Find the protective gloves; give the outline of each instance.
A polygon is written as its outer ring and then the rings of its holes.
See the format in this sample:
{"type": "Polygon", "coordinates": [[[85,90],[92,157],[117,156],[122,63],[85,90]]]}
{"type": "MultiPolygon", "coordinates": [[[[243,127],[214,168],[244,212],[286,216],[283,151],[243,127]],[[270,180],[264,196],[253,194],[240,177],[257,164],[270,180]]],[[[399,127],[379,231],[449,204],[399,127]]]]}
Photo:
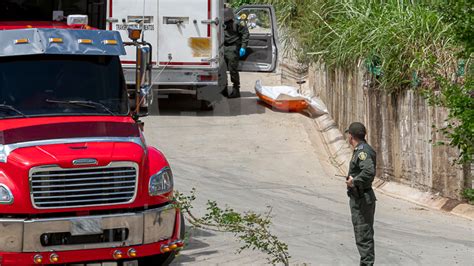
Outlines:
{"type": "Polygon", "coordinates": [[[242,47],[241,49],[240,47],[239,55],[240,53],[240,57],[244,57],[246,54],[246,49],[242,47]]]}

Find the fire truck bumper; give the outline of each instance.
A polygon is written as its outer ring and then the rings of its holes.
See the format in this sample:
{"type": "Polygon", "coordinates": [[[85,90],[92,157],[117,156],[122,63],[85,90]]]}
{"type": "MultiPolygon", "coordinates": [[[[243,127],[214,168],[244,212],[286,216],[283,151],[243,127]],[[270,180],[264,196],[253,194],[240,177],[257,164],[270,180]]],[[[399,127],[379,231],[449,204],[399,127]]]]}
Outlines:
{"type": "Polygon", "coordinates": [[[29,220],[11,219],[0,219],[0,265],[20,265],[76,263],[127,260],[160,254],[164,250],[169,252],[181,246],[180,232],[181,222],[179,211],[169,206],[138,212],[109,215],[103,215],[49,219],[33,219],[29,220]],[[37,259],[41,257],[41,262],[37,259]]]}

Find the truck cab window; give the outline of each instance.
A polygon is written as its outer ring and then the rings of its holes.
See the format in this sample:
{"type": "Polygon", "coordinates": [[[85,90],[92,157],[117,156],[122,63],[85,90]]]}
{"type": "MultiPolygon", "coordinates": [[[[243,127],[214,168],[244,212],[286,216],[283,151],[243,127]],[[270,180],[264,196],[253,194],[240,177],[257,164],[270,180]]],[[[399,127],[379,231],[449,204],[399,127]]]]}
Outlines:
{"type": "Polygon", "coordinates": [[[243,10],[241,13],[238,14],[238,19],[246,24],[251,34],[268,34],[272,33],[272,25],[271,16],[268,9],[249,9],[251,8],[243,10]]]}
{"type": "MultiPolygon", "coordinates": [[[[12,106],[26,115],[35,116],[43,116],[67,114],[71,115],[80,114],[102,115],[111,113],[102,108],[92,108],[88,105],[75,105],[64,103],[60,103],[56,101],[89,101],[102,104],[113,113],[124,115],[128,114],[128,100],[125,83],[120,63],[119,58],[110,56],[85,56],[63,55],[34,55],[17,57],[0,58],[0,104],[12,106]]],[[[3,110],[0,116],[6,116],[3,110]]]]}
{"type": "Polygon", "coordinates": [[[53,11],[60,10],[64,12],[64,16],[75,14],[81,14],[88,15],[89,19],[89,25],[96,28],[105,29],[106,4],[105,0],[37,0],[33,1],[29,0],[2,0],[0,6],[0,21],[52,21],[53,15],[53,11]]]}

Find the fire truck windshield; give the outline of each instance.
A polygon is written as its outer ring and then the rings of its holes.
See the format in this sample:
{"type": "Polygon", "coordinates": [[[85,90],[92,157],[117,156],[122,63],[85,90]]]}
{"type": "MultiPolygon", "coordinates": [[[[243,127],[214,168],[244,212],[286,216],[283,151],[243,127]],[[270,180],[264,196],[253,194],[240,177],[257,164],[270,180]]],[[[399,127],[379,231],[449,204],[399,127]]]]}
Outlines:
{"type": "Polygon", "coordinates": [[[27,56],[0,57],[0,107],[0,118],[32,116],[91,115],[127,115],[129,111],[126,86],[119,58],[115,56],[54,55],[31,55],[27,56]]]}

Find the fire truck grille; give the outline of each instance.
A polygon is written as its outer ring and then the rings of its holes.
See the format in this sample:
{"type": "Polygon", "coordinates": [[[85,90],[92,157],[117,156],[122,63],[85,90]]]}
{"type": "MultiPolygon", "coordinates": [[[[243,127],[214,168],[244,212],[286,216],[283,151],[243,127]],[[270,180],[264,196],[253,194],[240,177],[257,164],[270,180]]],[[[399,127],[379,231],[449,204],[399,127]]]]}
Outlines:
{"type": "Polygon", "coordinates": [[[58,166],[51,166],[35,167],[30,170],[30,184],[32,201],[35,208],[41,209],[78,207],[104,205],[129,203],[133,201],[136,195],[138,175],[138,168],[137,164],[130,162],[114,162],[105,167],[78,168],[70,169],[62,168],[58,166]]]}

